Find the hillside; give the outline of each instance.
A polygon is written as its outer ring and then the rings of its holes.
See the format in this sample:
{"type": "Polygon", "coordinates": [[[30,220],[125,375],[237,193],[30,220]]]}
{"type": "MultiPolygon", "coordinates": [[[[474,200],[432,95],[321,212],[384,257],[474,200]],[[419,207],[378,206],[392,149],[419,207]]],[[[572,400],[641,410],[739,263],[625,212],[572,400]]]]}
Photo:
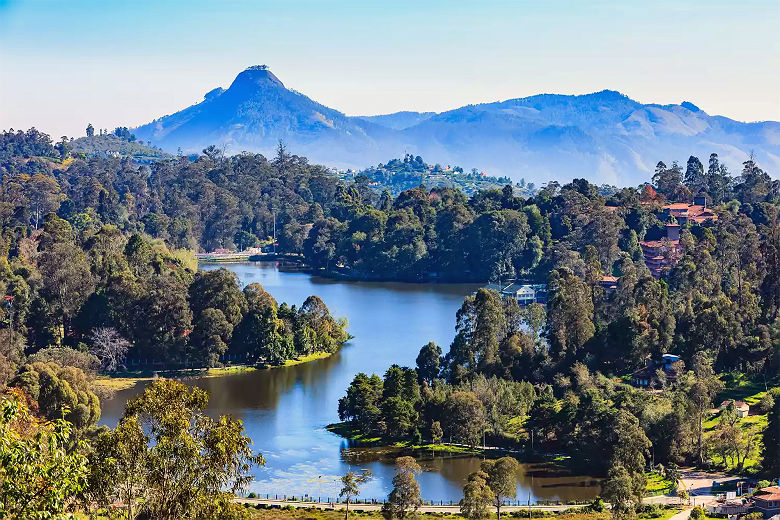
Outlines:
{"type": "Polygon", "coordinates": [[[148,163],[166,158],[171,157],[171,154],[159,149],[142,144],[136,141],[132,142],[111,134],[76,138],[71,144],[72,147],[71,152],[75,155],[82,153],[87,157],[110,157],[114,156],[121,157],[131,157],[135,161],[139,163],[148,163]]]}
{"type": "Polygon", "coordinates": [[[705,158],[714,151],[733,170],[738,170],[746,157],[754,151],[759,163],[770,172],[780,171],[780,122],[745,123],[707,114],[688,101],[677,105],[642,104],[612,90],[577,96],[547,94],[469,106],[441,113],[400,112],[381,116],[351,117],[287,88],[266,66],[253,66],[240,73],[228,89],[217,88],[207,93],[203,101],[179,112],[158,119],[134,130],[139,139],[150,141],[168,151],[196,152],[213,143],[233,152],[252,151],[270,154],[280,138],[296,153],[335,167],[362,168],[391,156],[420,155],[443,165],[460,165],[467,169],[478,167],[491,174],[538,182],[551,179],[566,180],[578,175],[599,183],[632,185],[646,180],[659,160],[685,162],[691,153],[705,158]]]}

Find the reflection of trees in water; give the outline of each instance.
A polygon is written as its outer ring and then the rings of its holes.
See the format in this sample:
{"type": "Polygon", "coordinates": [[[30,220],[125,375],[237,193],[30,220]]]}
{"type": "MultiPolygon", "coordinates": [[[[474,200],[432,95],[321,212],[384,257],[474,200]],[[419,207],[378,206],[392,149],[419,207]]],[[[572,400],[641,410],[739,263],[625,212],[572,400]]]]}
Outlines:
{"type": "Polygon", "coordinates": [[[288,367],[280,367],[217,377],[196,379],[193,383],[210,392],[209,410],[217,410],[222,413],[233,410],[277,410],[280,399],[294,386],[299,383],[308,388],[314,388],[320,381],[327,380],[328,374],[339,361],[339,352],[330,357],[288,367]]]}
{"type": "MultiPolygon", "coordinates": [[[[594,499],[600,493],[600,481],[592,477],[573,474],[571,470],[559,464],[551,463],[521,463],[517,476],[518,488],[518,500],[523,501],[528,494],[528,489],[532,491],[533,500],[543,500],[582,501],[594,499]]],[[[356,466],[377,463],[391,469],[396,457],[404,455],[414,455],[425,472],[437,473],[452,485],[461,488],[469,474],[480,469],[482,458],[455,454],[427,452],[415,452],[394,447],[350,447],[347,442],[342,442],[341,458],[347,464],[356,466]]]]}

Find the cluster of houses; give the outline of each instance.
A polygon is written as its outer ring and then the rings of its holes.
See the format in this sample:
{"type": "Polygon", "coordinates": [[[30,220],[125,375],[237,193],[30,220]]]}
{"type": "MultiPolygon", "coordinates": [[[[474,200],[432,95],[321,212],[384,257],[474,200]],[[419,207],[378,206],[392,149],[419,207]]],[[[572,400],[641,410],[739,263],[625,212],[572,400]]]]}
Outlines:
{"type": "MultiPolygon", "coordinates": [[[[737,497],[737,493],[733,491],[726,493],[724,497],[720,500],[707,506],[708,512],[712,515],[716,515],[731,518],[736,518],[749,513],[760,513],[765,519],[774,520],[780,520],[780,486],[773,486],[758,490],[752,496],[741,498],[737,497]]],[[[749,494],[754,492],[752,490],[748,490],[749,494]]]]}
{"type": "Polygon", "coordinates": [[[681,247],[679,241],[681,227],[690,224],[699,224],[709,221],[717,221],[717,216],[711,209],[707,208],[706,195],[694,197],[693,204],[683,203],[676,203],[668,204],[662,207],[661,220],[672,221],[673,216],[676,223],[670,222],[666,227],[666,238],[659,240],[640,241],[645,263],[652,275],[657,278],[676,263],[681,253],[681,247]]]}

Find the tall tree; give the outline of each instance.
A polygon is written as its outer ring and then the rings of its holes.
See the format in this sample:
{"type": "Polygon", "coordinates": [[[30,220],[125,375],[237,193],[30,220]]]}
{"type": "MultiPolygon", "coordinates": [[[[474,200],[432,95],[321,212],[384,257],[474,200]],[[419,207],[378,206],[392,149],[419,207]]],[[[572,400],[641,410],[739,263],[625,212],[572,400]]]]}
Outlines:
{"type": "Polygon", "coordinates": [[[413,457],[405,456],[396,459],[395,474],[392,481],[393,487],[387,501],[382,508],[382,515],[387,519],[413,519],[417,517],[417,511],[422,504],[422,500],[420,496],[420,486],[415,477],[421,473],[422,469],[413,457]]]}
{"type": "Polygon", "coordinates": [[[494,461],[490,460],[483,461],[481,466],[482,471],[488,475],[487,483],[493,495],[493,504],[496,509],[497,517],[500,520],[501,516],[501,508],[507,499],[516,497],[517,483],[517,474],[519,467],[517,460],[511,457],[503,457],[494,461]]]}
{"type": "MultiPolygon", "coordinates": [[[[137,429],[130,439],[141,445],[143,463],[142,482],[144,499],[139,508],[139,513],[155,519],[170,520],[182,518],[213,517],[218,511],[228,517],[230,512],[238,507],[230,501],[234,493],[244,490],[252,478],[249,470],[255,465],[264,463],[262,456],[253,454],[250,439],[245,436],[241,421],[227,416],[212,419],[203,413],[208,400],[207,392],[197,388],[190,388],[179,382],[162,379],[154,382],[139,396],[127,403],[123,421],[134,421],[145,435],[139,437],[137,429]]],[[[138,446],[126,450],[118,449],[116,453],[126,452],[136,458],[138,446]]],[[[129,465],[133,461],[122,461],[129,465]]]]}
{"type": "Polygon", "coordinates": [[[372,478],[373,475],[371,470],[363,470],[362,472],[358,473],[349,470],[345,475],[341,477],[341,484],[342,486],[339,492],[339,497],[345,500],[346,504],[345,513],[345,520],[349,520],[349,508],[351,500],[360,494],[360,486],[372,478]]]}
{"type": "Polygon", "coordinates": [[[460,511],[463,516],[470,520],[477,520],[490,517],[489,508],[493,500],[493,493],[487,483],[488,475],[482,471],[478,471],[470,474],[463,489],[463,497],[460,502],[460,511]]]}

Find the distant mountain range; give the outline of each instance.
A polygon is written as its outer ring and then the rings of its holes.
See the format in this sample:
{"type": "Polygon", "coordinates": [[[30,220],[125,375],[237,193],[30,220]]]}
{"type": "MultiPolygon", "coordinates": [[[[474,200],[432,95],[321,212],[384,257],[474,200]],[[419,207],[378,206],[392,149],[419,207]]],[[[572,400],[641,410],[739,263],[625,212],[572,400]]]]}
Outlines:
{"type": "Polygon", "coordinates": [[[642,104],[612,90],[577,96],[545,94],[499,102],[471,105],[440,113],[401,112],[374,116],[347,116],[286,87],[266,66],[252,66],[240,73],[228,89],[217,88],[207,93],[203,101],[133,130],[137,137],[170,151],[198,152],[210,144],[225,146],[229,152],[251,151],[272,154],[279,140],[283,140],[292,152],[330,166],[360,168],[409,153],[423,156],[427,162],[478,168],[492,174],[538,182],[585,177],[596,183],[635,185],[648,179],[658,160],[685,162],[690,154],[699,156],[703,163],[713,151],[736,173],[742,162],[752,151],[763,168],[776,176],[780,171],[780,122],[746,123],[707,114],[688,101],[677,105],[642,104]]]}

